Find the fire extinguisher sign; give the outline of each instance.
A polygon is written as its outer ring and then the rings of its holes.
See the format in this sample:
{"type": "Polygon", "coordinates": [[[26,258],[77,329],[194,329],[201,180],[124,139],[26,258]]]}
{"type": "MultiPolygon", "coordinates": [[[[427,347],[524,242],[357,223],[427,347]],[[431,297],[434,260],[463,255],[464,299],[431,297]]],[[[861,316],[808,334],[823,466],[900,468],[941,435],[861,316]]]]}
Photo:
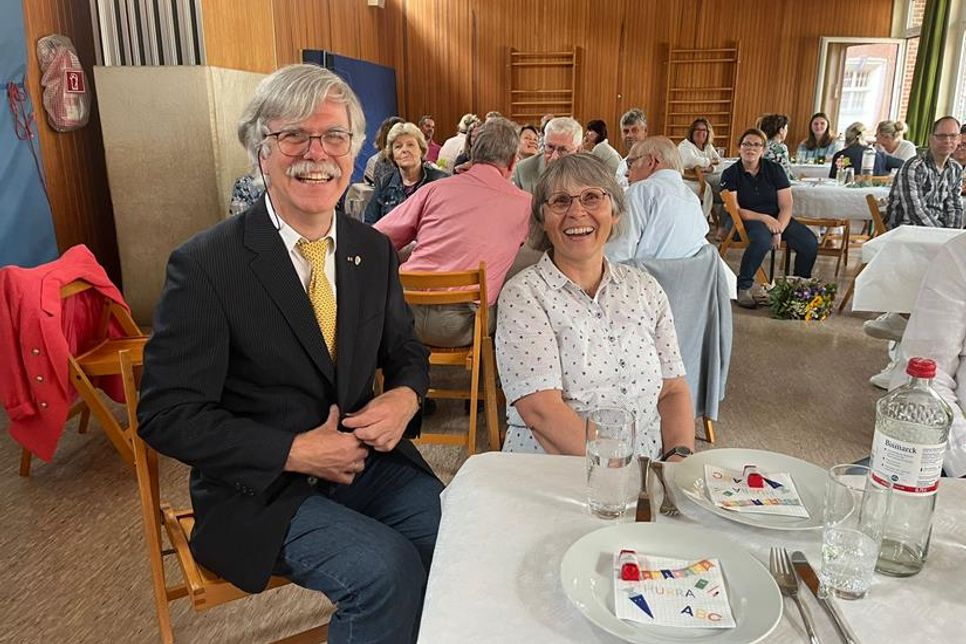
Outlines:
{"type": "Polygon", "coordinates": [[[65,70],[65,84],[66,92],[81,94],[85,92],[85,79],[83,71],[77,70],[65,70]]]}

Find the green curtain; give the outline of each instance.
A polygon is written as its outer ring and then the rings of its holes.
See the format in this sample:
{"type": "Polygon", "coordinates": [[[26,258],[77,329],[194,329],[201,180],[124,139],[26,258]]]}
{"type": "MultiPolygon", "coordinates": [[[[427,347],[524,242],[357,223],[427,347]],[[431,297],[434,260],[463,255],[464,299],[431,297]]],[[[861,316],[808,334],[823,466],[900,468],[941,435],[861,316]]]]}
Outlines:
{"type": "Polygon", "coordinates": [[[945,45],[950,9],[951,0],[927,0],[925,7],[915,68],[910,93],[906,120],[909,126],[908,138],[920,146],[927,144],[933,121],[937,118],[938,97],[943,51],[945,45]]]}

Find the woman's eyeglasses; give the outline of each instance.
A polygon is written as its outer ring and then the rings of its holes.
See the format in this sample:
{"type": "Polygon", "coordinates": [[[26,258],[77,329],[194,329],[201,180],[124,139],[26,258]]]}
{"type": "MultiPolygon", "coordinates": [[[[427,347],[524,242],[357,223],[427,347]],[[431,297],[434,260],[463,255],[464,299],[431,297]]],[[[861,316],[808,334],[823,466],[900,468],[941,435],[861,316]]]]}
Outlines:
{"type": "Polygon", "coordinates": [[[599,188],[588,188],[575,195],[573,195],[563,192],[553,193],[545,202],[550,210],[555,214],[560,215],[565,215],[569,210],[574,200],[578,200],[583,208],[589,212],[594,212],[598,210],[604,202],[606,198],[610,197],[609,193],[599,188]]]}
{"type": "Polygon", "coordinates": [[[744,148],[748,148],[755,149],[764,147],[763,143],[759,142],[744,141],[740,143],[740,147],[744,148]]]}

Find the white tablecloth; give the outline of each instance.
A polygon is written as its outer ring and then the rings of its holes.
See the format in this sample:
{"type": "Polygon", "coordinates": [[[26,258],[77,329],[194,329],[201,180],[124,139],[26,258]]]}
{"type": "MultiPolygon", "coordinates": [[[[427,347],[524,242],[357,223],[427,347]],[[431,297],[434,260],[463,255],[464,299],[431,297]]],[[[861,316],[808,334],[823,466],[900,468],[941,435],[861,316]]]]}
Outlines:
{"type": "MultiPolygon", "coordinates": [[[[799,179],[804,178],[829,178],[831,163],[821,164],[815,164],[793,163],[790,166],[794,177],[799,179]]],[[[738,158],[728,158],[721,161],[723,162],[716,167],[716,174],[718,174],[720,179],[720,172],[737,162],[738,158]]]]}
{"type": "MultiPolygon", "coordinates": [[[[610,523],[589,516],[585,504],[585,465],[582,457],[488,453],[474,456],[465,463],[443,495],[443,515],[423,611],[419,641],[423,644],[438,644],[486,642],[524,644],[610,642],[619,641],[589,622],[566,598],[559,582],[560,560],[567,549],[579,538],[610,523]]],[[[945,478],[941,483],[929,559],[920,575],[903,580],[879,576],[865,600],[837,603],[858,638],[865,643],[963,641],[963,625],[966,621],[966,596],[961,579],[966,568],[966,481],[945,478]]],[[[818,530],[799,532],[757,529],[734,523],[701,509],[678,493],[682,516],[672,519],[660,515],[657,521],[706,526],[709,540],[729,538],[745,547],[762,562],[767,562],[769,546],[782,546],[803,551],[815,567],[820,561],[820,534],[818,530]]],[[[785,614],[766,642],[807,642],[798,612],[789,600],[785,600],[785,614]]],[[[805,587],[802,594],[809,604],[823,643],[838,642],[833,626],[805,587]]]]}
{"type": "Polygon", "coordinates": [[[964,230],[910,226],[901,226],[864,243],[862,250],[862,261],[867,265],[856,278],[852,307],[853,311],[865,311],[911,313],[923,277],[928,266],[940,247],[955,236],[963,234],[964,230]]]}
{"type": "Polygon", "coordinates": [[[814,164],[792,163],[791,167],[793,174],[797,179],[808,178],[830,178],[831,163],[819,164],[814,164]]]}
{"type": "MultiPolygon", "coordinates": [[[[802,217],[825,218],[836,218],[865,221],[871,220],[871,216],[865,196],[871,193],[878,200],[887,199],[890,187],[853,188],[841,186],[834,182],[830,181],[826,183],[808,182],[793,182],[791,188],[793,200],[793,214],[802,217]]],[[[856,226],[852,225],[854,231],[856,226]]]]}

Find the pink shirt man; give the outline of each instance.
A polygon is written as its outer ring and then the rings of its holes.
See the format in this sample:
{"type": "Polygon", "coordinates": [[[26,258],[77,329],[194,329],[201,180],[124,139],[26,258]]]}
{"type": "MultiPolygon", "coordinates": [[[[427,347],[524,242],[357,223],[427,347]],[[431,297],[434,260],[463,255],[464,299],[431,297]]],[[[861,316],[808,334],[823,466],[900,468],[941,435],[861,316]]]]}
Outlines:
{"type": "Polygon", "coordinates": [[[531,200],[531,195],[515,187],[492,165],[478,163],[464,173],[426,184],[412,196],[376,223],[374,227],[388,236],[397,250],[415,240],[416,245],[410,258],[400,267],[403,271],[453,271],[474,269],[483,261],[486,267],[488,304],[496,303],[506,275],[527,235],[531,200]]]}

